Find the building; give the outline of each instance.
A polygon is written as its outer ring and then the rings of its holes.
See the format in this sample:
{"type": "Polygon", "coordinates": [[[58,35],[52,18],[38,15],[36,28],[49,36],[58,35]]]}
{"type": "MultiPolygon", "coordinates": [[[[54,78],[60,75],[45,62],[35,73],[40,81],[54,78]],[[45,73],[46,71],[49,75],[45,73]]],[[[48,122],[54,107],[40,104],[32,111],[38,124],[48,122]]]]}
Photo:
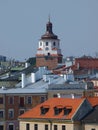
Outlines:
{"type": "Polygon", "coordinates": [[[89,102],[85,99],[81,99],[57,98],[52,98],[50,99],[39,105],[38,105],[34,108],[20,116],[19,117],[20,126],[20,130],[41,130],[39,129],[48,130],[78,130],[82,130],[82,126],[80,121],[86,114],[92,110],[92,107],[89,102]]]}
{"type": "Polygon", "coordinates": [[[92,82],[68,82],[70,83],[66,82],[62,82],[64,83],[54,84],[50,84],[47,90],[48,94],[48,98],[57,97],[58,95],[63,98],[74,98],[89,97],[94,97],[94,90],[95,92],[94,87],[92,82]]]}
{"type": "Polygon", "coordinates": [[[6,58],[7,60],[6,56],[4,56],[0,55],[0,62],[6,62],[6,58]]]}
{"type": "MultiPolygon", "coordinates": [[[[39,104],[47,100],[47,93],[46,88],[48,88],[48,83],[46,83],[42,80],[41,79],[44,73],[45,74],[47,72],[45,68],[46,67],[35,68],[37,69],[33,69],[32,68],[33,72],[31,70],[31,67],[27,68],[22,72],[21,73],[21,81],[16,85],[12,87],[13,86],[4,86],[0,88],[0,130],[19,130],[19,124],[17,119],[19,115],[23,114],[25,111],[29,110],[39,104]],[[28,73],[30,70],[31,72],[31,73],[28,73]]],[[[20,75],[19,73],[18,77],[20,75]]]]}
{"type": "Polygon", "coordinates": [[[42,66],[46,66],[49,68],[47,69],[52,69],[58,66],[59,63],[62,63],[62,55],[60,47],[60,39],[59,41],[58,36],[53,33],[52,28],[52,22],[51,24],[50,19],[46,25],[46,32],[43,36],[42,34],[40,41],[39,39],[39,43],[36,55],[36,65],[37,67],[42,66]]]}
{"type": "MultiPolygon", "coordinates": [[[[82,119],[81,123],[82,122],[82,127],[84,130],[97,130],[98,129],[98,116],[97,115],[98,115],[98,103],[93,107],[93,110],[89,114],[87,114],[87,116],[86,116],[82,119]]],[[[98,100],[98,97],[97,100],[98,100]]],[[[98,102],[98,101],[97,102],[98,102]]]]}

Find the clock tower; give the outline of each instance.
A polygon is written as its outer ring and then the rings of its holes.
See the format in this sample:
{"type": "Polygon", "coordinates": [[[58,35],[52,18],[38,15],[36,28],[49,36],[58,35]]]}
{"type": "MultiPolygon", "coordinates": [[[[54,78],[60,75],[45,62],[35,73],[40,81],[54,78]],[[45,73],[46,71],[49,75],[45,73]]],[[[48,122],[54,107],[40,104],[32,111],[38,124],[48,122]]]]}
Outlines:
{"type": "Polygon", "coordinates": [[[52,23],[50,22],[50,18],[48,22],[46,25],[46,33],[43,35],[42,35],[40,40],[39,41],[38,47],[36,55],[36,66],[38,67],[42,66],[46,66],[49,68],[47,69],[52,69],[58,66],[59,63],[62,63],[62,56],[60,46],[60,39],[59,41],[58,36],[53,33],[52,28],[52,23]]]}

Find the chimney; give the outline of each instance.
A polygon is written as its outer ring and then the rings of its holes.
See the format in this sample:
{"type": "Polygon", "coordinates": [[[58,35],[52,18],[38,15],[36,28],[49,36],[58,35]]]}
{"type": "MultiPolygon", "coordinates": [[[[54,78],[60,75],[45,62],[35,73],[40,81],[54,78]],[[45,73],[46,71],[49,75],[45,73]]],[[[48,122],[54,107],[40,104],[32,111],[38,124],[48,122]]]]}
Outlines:
{"type": "Polygon", "coordinates": [[[30,65],[30,63],[26,62],[25,64],[25,68],[28,68],[30,65]]]}
{"type": "Polygon", "coordinates": [[[60,98],[61,98],[61,97],[60,93],[57,93],[57,97],[60,98]]]}
{"type": "Polygon", "coordinates": [[[73,100],[75,98],[74,95],[75,94],[71,94],[73,100]]]}
{"type": "Polygon", "coordinates": [[[22,84],[22,88],[26,87],[25,86],[25,82],[26,78],[25,77],[25,73],[22,73],[21,76],[22,80],[21,78],[22,84]]]}

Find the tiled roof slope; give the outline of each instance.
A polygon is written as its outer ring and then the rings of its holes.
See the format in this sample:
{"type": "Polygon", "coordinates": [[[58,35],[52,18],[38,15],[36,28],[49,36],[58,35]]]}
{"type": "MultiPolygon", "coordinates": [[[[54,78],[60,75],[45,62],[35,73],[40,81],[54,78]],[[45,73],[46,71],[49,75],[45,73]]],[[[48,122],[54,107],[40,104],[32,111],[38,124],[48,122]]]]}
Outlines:
{"type": "Polygon", "coordinates": [[[98,115],[97,117],[98,113],[98,106],[94,107],[93,111],[90,112],[86,117],[82,119],[82,122],[87,123],[97,123],[98,125],[98,115]]]}
{"type": "Polygon", "coordinates": [[[72,119],[73,116],[78,109],[81,104],[82,104],[85,99],[81,98],[82,99],[78,99],[64,98],[52,98],[39,105],[29,111],[25,112],[23,115],[19,116],[19,119],[33,119],[38,118],[36,119],[40,119],[44,118],[43,119],[47,118],[56,119],[70,119],[68,120],[72,119]],[[69,114],[65,116],[63,111],[62,111],[57,115],[54,114],[54,109],[55,107],[64,108],[72,108],[71,112],[69,114]],[[48,107],[49,109],[47,113],[45,114],[41,114],[41,109],[42,105],[44,107],[48,107]]]}

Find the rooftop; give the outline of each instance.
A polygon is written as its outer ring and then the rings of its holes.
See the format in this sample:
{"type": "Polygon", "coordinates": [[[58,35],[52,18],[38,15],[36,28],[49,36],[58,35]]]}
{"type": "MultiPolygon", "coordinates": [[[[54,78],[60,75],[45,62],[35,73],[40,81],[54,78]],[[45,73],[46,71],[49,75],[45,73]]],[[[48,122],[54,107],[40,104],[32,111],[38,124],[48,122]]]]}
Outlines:
{"type": "Polygon", "coordinates": [[[74,114],[78,109],[80,105],[81,105],[84,100],[83,98],[79,99],[63,98],[50,98],[50,99],[39,105],[29,111],[28,111],[19,117],[21,119],[29,119],[27,118],[32,119],[36,118],[39,119],[43,119],[41,118],[46,119],[44,118],[53,119],[66,119],[70,120],[74,115],[74,114]],[[47,108],[45,107],[48,106],[49,110],[45,113],[47,114],[41,114],[40,109],[43,107],[47,108]],[[61,108],[61,112],[60,113],[55,115],[54,112],[54,108],[61,108]],[[65,115],[63,110],[64,110],[65,107],[65,110],[70,109],[70,112],[66,115],[65,115]]]}

